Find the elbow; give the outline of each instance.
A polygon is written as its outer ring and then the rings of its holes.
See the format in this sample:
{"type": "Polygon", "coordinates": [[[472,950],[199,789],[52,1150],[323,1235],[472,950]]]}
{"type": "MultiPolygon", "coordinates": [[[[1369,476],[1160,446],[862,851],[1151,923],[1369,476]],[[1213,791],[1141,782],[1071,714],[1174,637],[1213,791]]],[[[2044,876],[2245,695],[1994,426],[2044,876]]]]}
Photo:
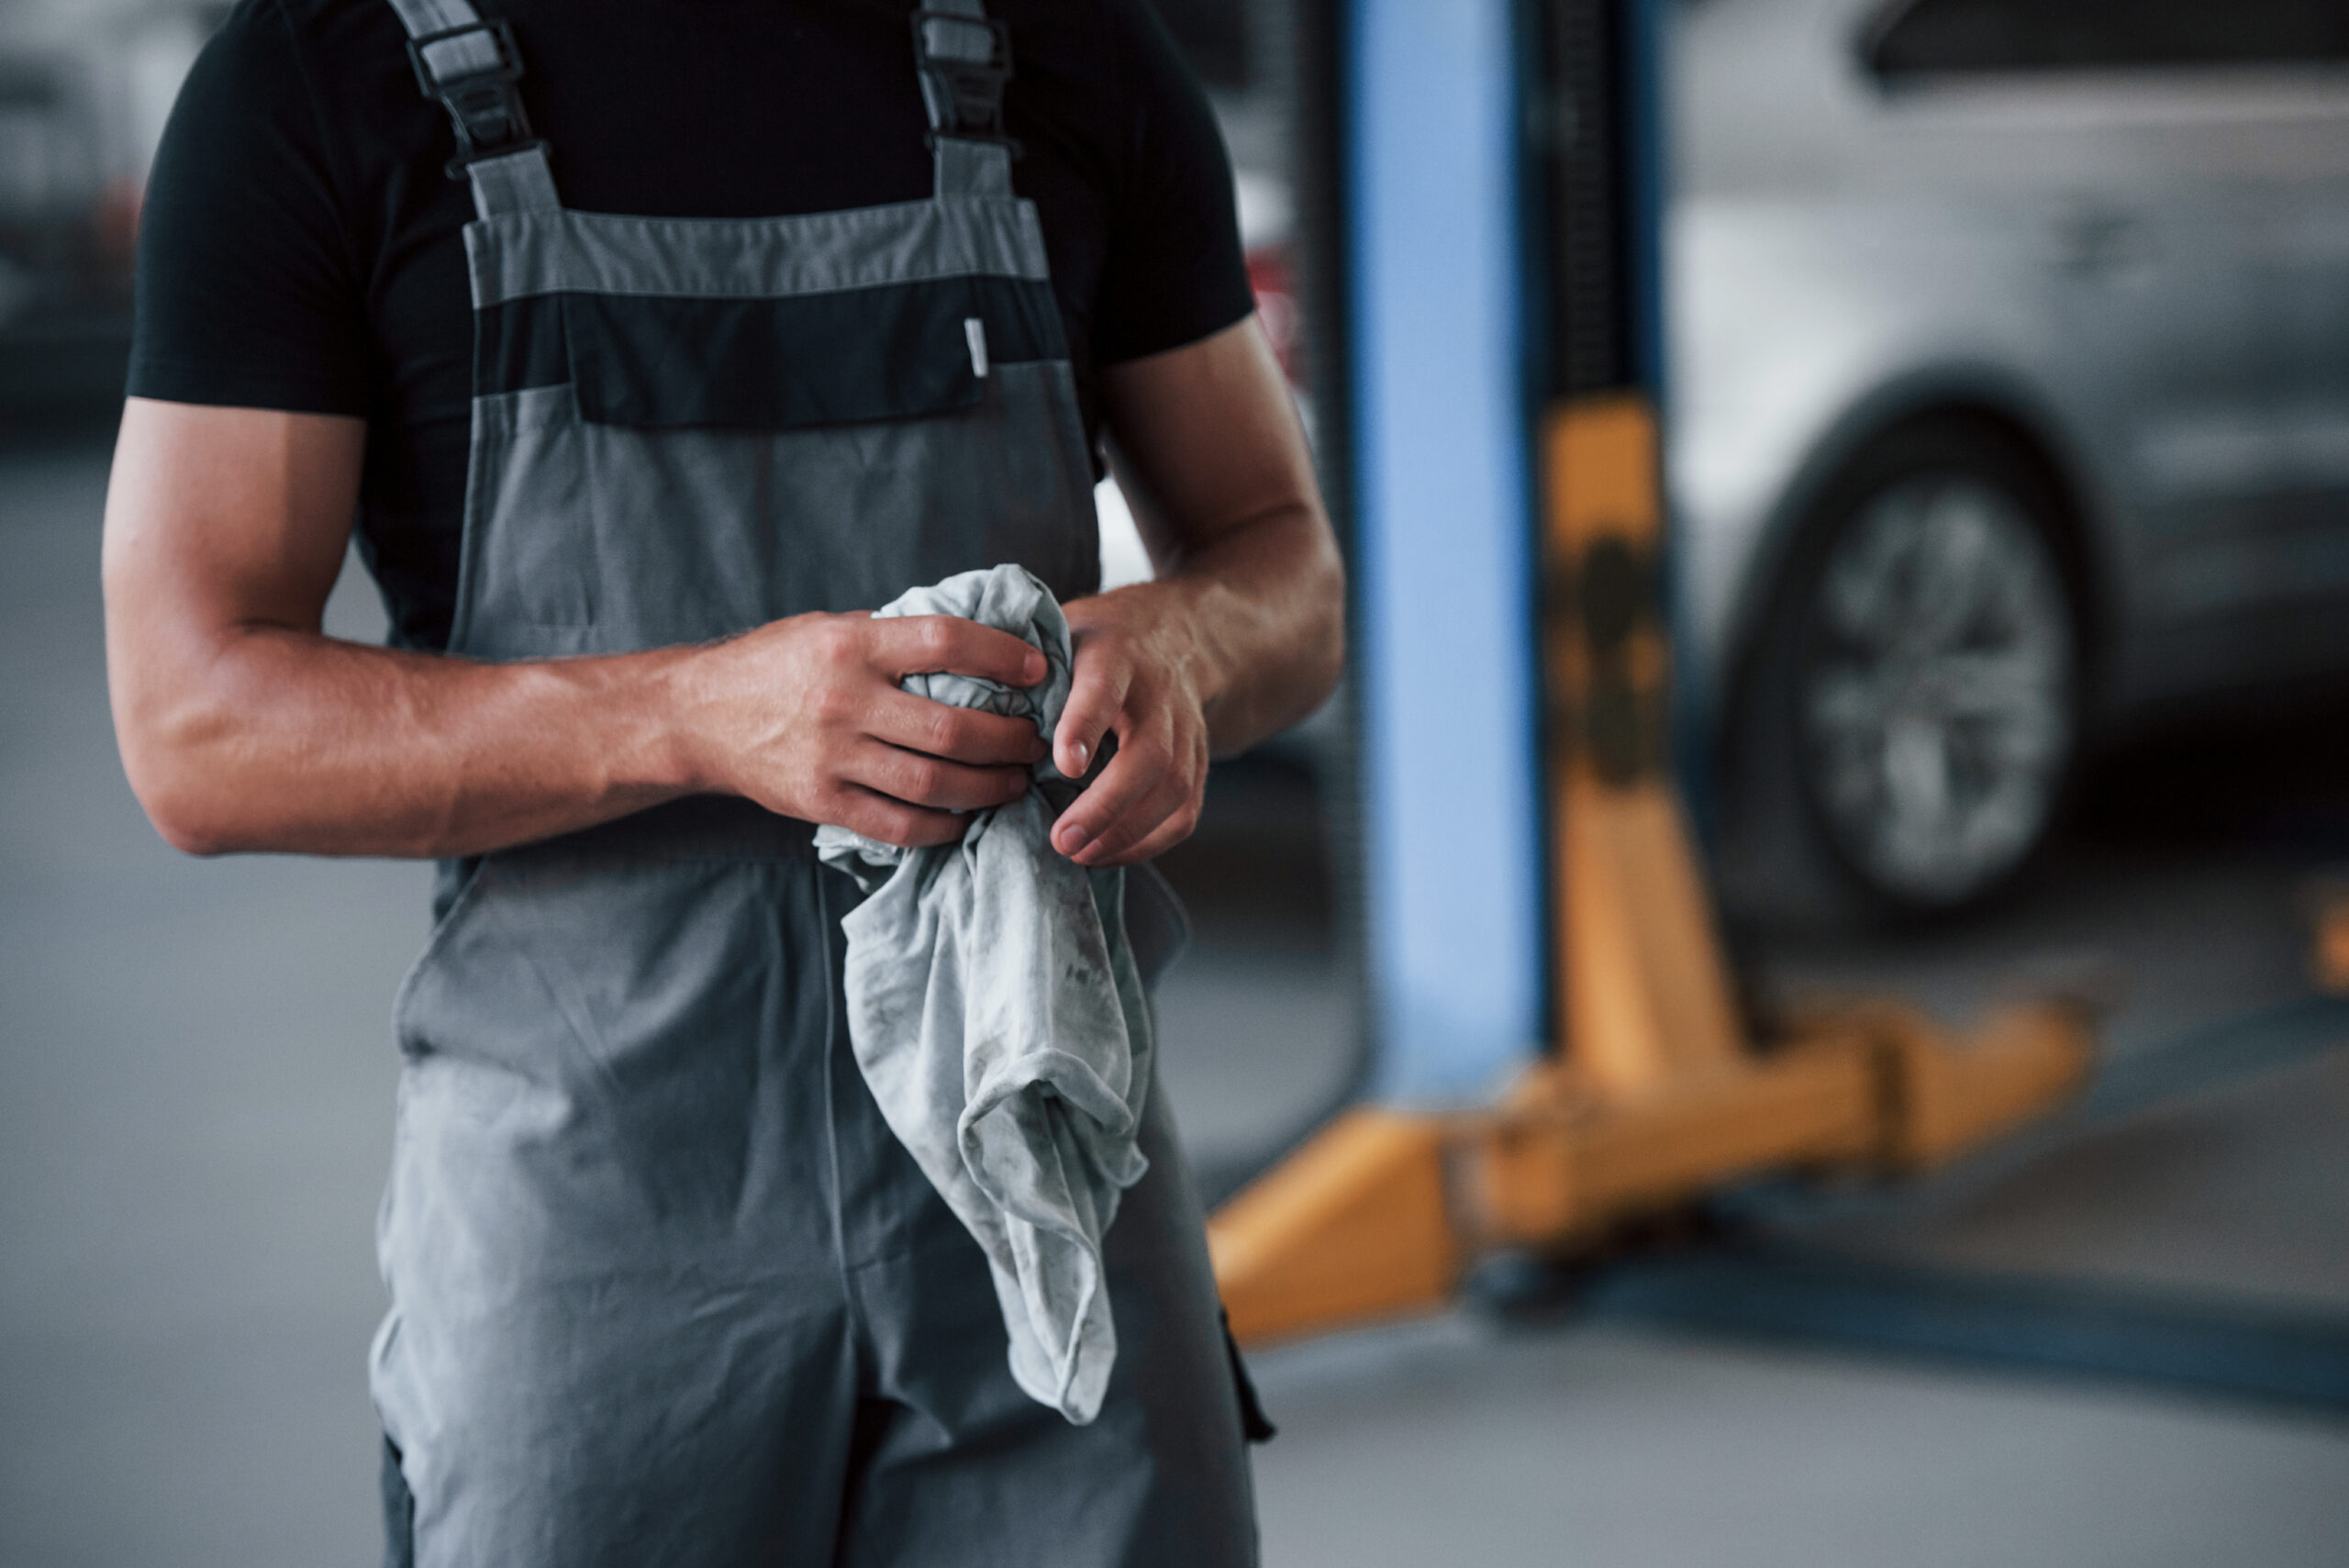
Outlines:
{"type": "Polygon", "coordinates": [[[1318,707],[1334,693],[1343,674],[1348,652],[1347,580],[1342,559],[1332,538],[1326,545],[1319,595],[1322,631],[1314,643],[1316,657],[1312,673],[1314,695],[1312,706],[1318,707]]]}
{"type": "Polygon", "coordinates": [[[218,826],[193,817],[164,815],[150,810],[150,819],[166,843],[183,854],[203,860],[230,854],[242,847],[230,834],[218,826]]]}
{"type": "Polygon", "coordinates": [[[187,700],[185,694],[141,693],[117,678],[115,693],[117,741],[127,781],[151,825],[169,846],[187,855],[208,858],[251,847],[239,805],[250,794],[227,776],[220,741],[233,738],[233,729],[206,705],[187,700]]]}
{"type": "Polygon", "coordinates": [[[1330,616],[1324,631],[1314,639],[1298,674],[1297,685],[1297,717],[1302,718],[1321,707],[1335,694],[1344,673],[1347,651],[1342,611],[1330,616]]]}
{"type": "Polygon", "coordinates": [[[182,854],[199,859],[208,859],[231,853],[236,847],[226,835],[215,833],[201,828],[185,825],[177,819],[150,816],[165,843],[182,854]]]}
{"type": "Polygon", "coordinates": [[[236,827],[223,811],[216,792],[202,786],[184,759],[154,756],[151,749],[125,744],[122,751],[132,792],[160,837],[176,851],[202,859],[228,854],[242,847],[236,827]]]}
{"type": "Polygon", "coordinates": [[[204,859],[263,847],[255,841],[256,813],[269,794],[251,774],[255,740],[234,688],[210,650],[170,662],[148,651],[122,646],[115,627],[110,627],[109,690],[117,750],[127,781],[150,824],[172,849],[204,859]]]}

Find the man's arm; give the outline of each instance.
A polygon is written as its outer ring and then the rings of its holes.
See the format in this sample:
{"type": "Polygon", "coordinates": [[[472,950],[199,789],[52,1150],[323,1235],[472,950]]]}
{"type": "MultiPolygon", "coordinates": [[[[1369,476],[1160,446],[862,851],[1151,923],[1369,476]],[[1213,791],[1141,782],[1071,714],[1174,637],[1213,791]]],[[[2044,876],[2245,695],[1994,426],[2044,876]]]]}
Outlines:
{"type": "Polygon", "coordinates": [[[340,417],[131,401],[127,406],[108,497],[104,550],[109,677],[118,740],[131,784],[160,831],[184,851],[436,856],[480,852],[591,825],[681,795],[718,791],[903,844],[951,842],[966,825],[955,814],[1015,799],[1040,749],[1031,724],[918,699],[896,685],[909,672],[948,670],[1029,685],[1044,674],[1042,657],[1010,635],[948,617],[797,617],[711,646],[500,666],[357,645],[323,637],[319,618],[348,543],[364,447],[363,422],[340,417]]]}
{"type": "Polygon", "coordinates": [[[1196,826],[1210,755],[1236,752],[1309,714],[1333,689],[1344,657],[1342,563],[1314,480],[1309,454],[1289,391],[1253,317],[1196,344],[1108,368],[1103,380],[1119,473],[1162,576],[1066,606],[1077,650],[1074,689],[1055,740],[1057,766],[1073,776],[1085,773],[1107,731],[1118,734],[1118,754],[1055,827],[1054,846],[1086,865],[1130,864],[1178,843],[1196,826]]]}

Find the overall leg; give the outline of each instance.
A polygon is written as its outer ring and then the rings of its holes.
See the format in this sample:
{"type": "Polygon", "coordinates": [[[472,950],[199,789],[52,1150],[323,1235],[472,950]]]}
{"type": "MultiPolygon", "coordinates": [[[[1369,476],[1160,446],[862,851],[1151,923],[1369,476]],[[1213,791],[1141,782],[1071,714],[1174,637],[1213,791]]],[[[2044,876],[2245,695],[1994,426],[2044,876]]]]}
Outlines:
{"type": "Polygon", "coordinates": [[[415,1568],[752,1568],[821,1560],[832,1551],[860,1374],[833,1219],[825,1078],[831,1007],[810,862],[614,860],[545,849],[492,858],[436,936],[399,1006],[406,1069],[383,1248],[395,1305],[378,1344],[374,1387],[412,1503],[415,1568]]]}
{"type": "Polygon", "coordinates": [[[1232,1366],[1226,1349],[1197,1201],[1162,1096],[1154,1087],[1141,1142],[1152,1170],[1126,1196],[1105,1244],[1119,1353],[1100,1417],[1080,1429],[1019,1391],[1006,1365],[1006,1336],[983,1253],[902,1152],[886,1175],[904,1208],[883,1250],[851,1262],[852,1303],[870,1346],[874,1382],[844,1515],[838,1562],[860,1568],[941,1563],[1030,1568],[1161,1564],[1173,1568],[1239,1568],[1257,1562],[1252,1488],[1232,1366]]]}

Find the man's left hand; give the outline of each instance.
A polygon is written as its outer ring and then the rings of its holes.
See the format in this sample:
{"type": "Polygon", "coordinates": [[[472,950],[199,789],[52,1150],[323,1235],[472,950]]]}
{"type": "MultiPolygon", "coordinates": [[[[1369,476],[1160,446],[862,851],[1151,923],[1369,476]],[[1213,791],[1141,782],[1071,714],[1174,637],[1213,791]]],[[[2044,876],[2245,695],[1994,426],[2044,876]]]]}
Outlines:
{"type": "Polygon", "coordinates": [[[1125,865],[1145,861],[1187,838],[1198,820],[1211,754],[1233,754],[1307,716],[1332,690],[1343,656],[1343,566],[1314,484],[1311,461],[1291,393],[1253,317],[1193,344],[1103,368],[1103,389],[1118,476],[1157,572],[1155,579],[1066,604],[1074,657],[1072,691],[1054,737],[1054,762],[1069,778],[1084,778],[1113,733],[1117,751],[1055,825],[1052,846],[1086,867],[1125,865]]]}
{"type": "Polygon", "coordinates": [[[1051,837],[1058,851],[1088,868],[1124,865],[1145,861],[1189,837],[1198,818],[1209,764],[1209,734],[1197,650],[1187,631],[1180,595],[1164,584],[1144,583],[1067,605],[1074,658],[1070,695],[1055,735],[1054,763],[1070,778],[1083,778],[1100,752],[1104,735],[1117,735],[1116,754],[1059,819],[1051,837]]]}

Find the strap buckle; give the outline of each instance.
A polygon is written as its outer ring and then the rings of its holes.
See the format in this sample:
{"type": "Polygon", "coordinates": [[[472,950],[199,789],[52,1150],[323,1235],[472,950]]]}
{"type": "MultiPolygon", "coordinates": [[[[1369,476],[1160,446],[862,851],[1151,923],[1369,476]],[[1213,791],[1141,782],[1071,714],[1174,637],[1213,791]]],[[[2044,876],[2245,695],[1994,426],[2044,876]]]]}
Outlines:
{"type": "Polygon", "coordinates": [[[517,86],[524,70],[510,23],[496,18],[410,39],[406,48],[417,80],[426,95],[439,101],[449,113],[457,136],[457,155],[446,167],[451,178],[462,178],[471,163],[545,145],[534,133],[517,86]]]}
{"type": "Polygon", "coordinates": [[[997,144],[1019,155],[1019,144],[1004,131],[1002,93],[1013,72],[1008,27],[994,18],[918,8],[911,16],[917,68],[921,75],[934,138],[940,136],[997,144]]]}

